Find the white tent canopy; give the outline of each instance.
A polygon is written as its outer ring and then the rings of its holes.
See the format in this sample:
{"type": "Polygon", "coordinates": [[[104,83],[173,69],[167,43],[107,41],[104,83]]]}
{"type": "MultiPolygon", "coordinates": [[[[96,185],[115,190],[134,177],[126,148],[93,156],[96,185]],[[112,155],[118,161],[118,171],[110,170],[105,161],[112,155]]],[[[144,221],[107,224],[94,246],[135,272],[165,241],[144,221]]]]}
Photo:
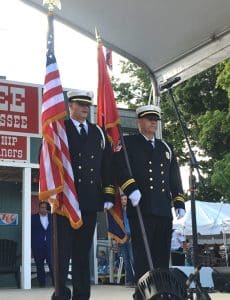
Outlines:
{"type": "MultiPolygon", "coordinates": [[[[211,236],[220,234],[224,231],[223,227],[223,223],[225,223],[229,220],[230,212],[230,204],[225,204],[221,202],[217,203],[210,202],[196,201],[196,212],[197,230],[198,234],[211,236]]],[[[185,235],[192,235],[192,228],[191,205],[191,201],[187,201],[185,204],[186,209],[186,213],[184,217],[178,220],[176,218],[174,213],[173,224],[174,228],[179,228],[183,231],[185,235]]],[[[230,226],[230,223],[227,224],[230,226]]],[[[227,228],[230,229],[230,227],[227,228]]]]}
{"type": "Polygon", "coordinates": [[[222,220],[222,225],[223,233],[230,234],[230,217],[222,220]]]}
{"type": "MultiPolygon", "coordinates": [[[[163,81],[174,76],[180,76],[184,80],[200,72],[230,56],[230,0],[156,0],[152,1],[126,0],[118,0],[114,1],[110,0],[61,0],[62,7],[61,11],[55,10],[55,14],[57,19],[88,36],[94,38],[95,26],[98,29],[105,45],[120,54],[128,58],[149,70],[155,84],[163,81]]],[[[43,11],[47,11],[42,5],[43,0],[20,0],[43,11]]]]}

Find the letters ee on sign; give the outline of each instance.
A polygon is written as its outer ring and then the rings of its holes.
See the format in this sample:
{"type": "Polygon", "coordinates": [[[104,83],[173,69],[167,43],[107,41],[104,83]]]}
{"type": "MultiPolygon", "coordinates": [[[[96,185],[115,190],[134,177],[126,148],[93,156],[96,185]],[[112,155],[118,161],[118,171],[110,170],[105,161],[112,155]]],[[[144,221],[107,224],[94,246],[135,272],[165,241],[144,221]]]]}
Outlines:
{"type": "Polygon", "coordinates": [[[39,111],[38,107],[39,103],[38,98],[38,87],[34,86],[28,86],[15,83],[4,82],[0,81],[0,131],[6,132],[15,133],[35,134],[39,134],[39,124],[38,117],[39,111]]]}

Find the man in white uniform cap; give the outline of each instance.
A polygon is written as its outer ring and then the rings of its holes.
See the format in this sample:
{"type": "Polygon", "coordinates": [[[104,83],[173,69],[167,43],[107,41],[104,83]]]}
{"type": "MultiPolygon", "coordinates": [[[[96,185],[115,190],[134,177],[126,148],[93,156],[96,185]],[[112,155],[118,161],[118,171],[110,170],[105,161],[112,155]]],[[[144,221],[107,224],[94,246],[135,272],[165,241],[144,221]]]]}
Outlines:
{"type": "Polygon", "coordinates": [[[71,161],[74,177],[74,181],[77,193],[83,224],[79,229],[73,229],[66,218],[62,216],[58,216],[58,237],[60,237],[59,246],[59,280],[60,296],[52,299],[55,300],[67,300],[71,298],[70,290],[66,286],[66,281],[69,265],[70,258],[72,258],[72,281],[73,287],[72,300],[88,300],[90,297],[90,275],[89,256],[93,238],[96,222],[97,211],[110,208],[113,206],[115,190],[113,183],[113,176],[111,163],[112,161],[112,151],[110,145],[101,129],[97,125],[90,123],[87,119],[92,101],[93,93],[89,91],[79,90],[74,90],[67,93],[69,104],[70,119],[65,120],[65,124],[69,147],[71,161]]]}
{"type": "Polygon", "coordinates": [[[172,222],[171,206],[173,202],[177,214],[180,218],[184,214],[185,210],[183,193],[179,169],[176,158],[171,146],[155,137],[157,128],[157,124],[161,117],[160,108],[153,105],[146,105],[137,108],[136,112],[138,121],[139,134],[125,137],[125,142],[133,176],[131,177],[126,166],[122,150],[115,155],[115,162],[118,184],[131,201],[128,202],[127,213],[129,219],[134,257],[134,262],[136,281],[145,273],[149,270],[146,254],[142,240],[141,232],[135,207],[139,204],[142,213],[153,262],[155,268],[168,268],[169,264],[172,222]]]}

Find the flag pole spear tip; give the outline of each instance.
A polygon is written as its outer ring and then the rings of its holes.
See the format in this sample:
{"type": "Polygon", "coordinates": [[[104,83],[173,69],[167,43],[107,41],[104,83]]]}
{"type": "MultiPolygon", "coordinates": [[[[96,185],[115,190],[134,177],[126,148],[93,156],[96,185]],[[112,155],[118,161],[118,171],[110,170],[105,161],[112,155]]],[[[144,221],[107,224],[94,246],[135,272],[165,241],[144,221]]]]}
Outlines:
{"type": "Polygon", "coordinates": [[[61,9],[61,1],[59,0],[43,0],[43,6],[46,6],[47,5],[49,13],[53,13],[53,12],[56,6],[60,11],[61,9]]]}
{"type": "Polygon", "coordinates": [[[96,27],[95,28],[95,32],[96,40],[98,44],[102,42],[101,39],[100,35],[96,27]]]}

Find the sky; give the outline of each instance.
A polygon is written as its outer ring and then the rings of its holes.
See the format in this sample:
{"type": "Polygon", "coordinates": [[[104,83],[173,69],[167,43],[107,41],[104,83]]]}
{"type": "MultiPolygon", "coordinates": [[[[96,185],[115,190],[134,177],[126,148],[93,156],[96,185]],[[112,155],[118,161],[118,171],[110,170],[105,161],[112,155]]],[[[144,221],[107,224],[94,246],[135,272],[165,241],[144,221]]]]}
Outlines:
{"type": "MultiPolygon", "coordinates": [[[[0,0],[0,36],[1,40],[0,71],[0,76],[6,76],[6,80],[43,84],[45,72],[46,52],[47,16],[25,4],[18,0],[0,0]]],[[[64,88],[70,88],[89,89],[95,92],[97,88],[97,48],[95,42],[61,23],[54,21],[55,48],[55,53],[60,73],[62,84],[64,88]]],[[[119,64],[120,56],[113,55],[114,74],[118,74],[120,69],[119,64]]]]}

